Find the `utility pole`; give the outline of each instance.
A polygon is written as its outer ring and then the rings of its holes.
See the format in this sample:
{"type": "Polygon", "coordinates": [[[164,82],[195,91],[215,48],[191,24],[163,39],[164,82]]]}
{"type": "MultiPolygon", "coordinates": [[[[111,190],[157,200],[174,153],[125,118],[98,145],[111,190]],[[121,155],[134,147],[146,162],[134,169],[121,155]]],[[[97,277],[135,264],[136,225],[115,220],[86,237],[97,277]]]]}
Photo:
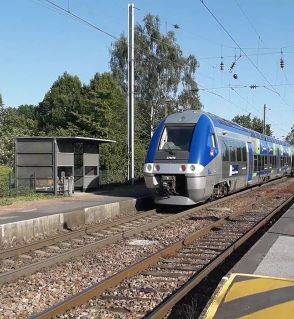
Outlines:
{"type": "Polygon", "coordinates": [[[264,104],[263,115],[263,134],[267,133],[266,132],[266,125],[265,121],[266,117],[266,108],[267,110],[266,104],[264,104]]]}
{"type": "Polygon", "coordinates": [[[134,181],[134,123],[134,4],[129,4],[128,7],[128,179],[133,185],[134,181]]]}

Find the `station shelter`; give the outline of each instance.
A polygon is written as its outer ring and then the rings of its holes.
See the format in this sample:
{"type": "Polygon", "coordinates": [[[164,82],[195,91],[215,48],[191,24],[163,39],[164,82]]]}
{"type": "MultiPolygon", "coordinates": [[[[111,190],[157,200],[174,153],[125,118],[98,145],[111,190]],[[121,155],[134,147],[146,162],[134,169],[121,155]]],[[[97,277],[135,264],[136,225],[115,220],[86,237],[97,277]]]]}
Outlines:
{"type": "Polygon", "coordinates": [[[36,191],[51,192],[57,194],[60,181],[63,178],[72,178],[74,190],[85,191],[95,190],[100,186],[100,173],[99,146],[103,143],[116,143],[112,140],[84,137],[17,137],[15,140],[15,188],[26,187],[31,187],[33,182],[36,191]]]}

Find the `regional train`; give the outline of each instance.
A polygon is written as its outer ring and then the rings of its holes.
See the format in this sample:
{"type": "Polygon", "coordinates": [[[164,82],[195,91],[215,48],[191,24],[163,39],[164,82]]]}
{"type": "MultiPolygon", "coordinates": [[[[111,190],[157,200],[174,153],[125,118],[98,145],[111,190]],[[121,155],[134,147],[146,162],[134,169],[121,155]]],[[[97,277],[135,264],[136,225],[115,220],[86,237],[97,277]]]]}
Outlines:
{"type": "Polygon", "coordinates": [[[183,112],[170,115],[160,123],[151,140],[144,167],[144,177],[147,188],[152,192],[156,204],[171,205],[193,205],[211,198],[217,198],[251,185],[263,183],[268,181],[294,172],[294,147],[276,138],[264,135],[212,114],[202,111],[187,110],[183,112]]]}

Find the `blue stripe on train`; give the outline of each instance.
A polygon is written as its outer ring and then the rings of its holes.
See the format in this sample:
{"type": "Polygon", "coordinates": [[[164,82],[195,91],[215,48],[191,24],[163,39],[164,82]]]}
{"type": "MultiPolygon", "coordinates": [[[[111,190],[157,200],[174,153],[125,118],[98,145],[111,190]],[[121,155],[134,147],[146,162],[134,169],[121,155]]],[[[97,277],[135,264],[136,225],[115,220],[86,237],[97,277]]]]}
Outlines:
{"type": "Polygon", "coordinates": [[[145,163],[153,163],[156,152],[158,148],[159,142],[163,132],[165,121],[162,121],[157,128],[152,137],[149,148],[147,154],[145,163]]]}

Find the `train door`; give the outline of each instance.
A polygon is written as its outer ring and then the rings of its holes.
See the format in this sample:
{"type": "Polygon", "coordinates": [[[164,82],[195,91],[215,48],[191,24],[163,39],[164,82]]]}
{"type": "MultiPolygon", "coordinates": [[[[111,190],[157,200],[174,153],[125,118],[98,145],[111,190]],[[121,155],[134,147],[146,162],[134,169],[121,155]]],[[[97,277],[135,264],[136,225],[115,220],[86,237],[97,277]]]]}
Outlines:
{"type": "Polygon", "coordinates": [[[248,164],[247,179],[248,183],[250,183],[252,182],[253,172],[253,162],[254,156],[253,147],[251,142],[247,142],[248,153],[247,160],[248,164]]]}

